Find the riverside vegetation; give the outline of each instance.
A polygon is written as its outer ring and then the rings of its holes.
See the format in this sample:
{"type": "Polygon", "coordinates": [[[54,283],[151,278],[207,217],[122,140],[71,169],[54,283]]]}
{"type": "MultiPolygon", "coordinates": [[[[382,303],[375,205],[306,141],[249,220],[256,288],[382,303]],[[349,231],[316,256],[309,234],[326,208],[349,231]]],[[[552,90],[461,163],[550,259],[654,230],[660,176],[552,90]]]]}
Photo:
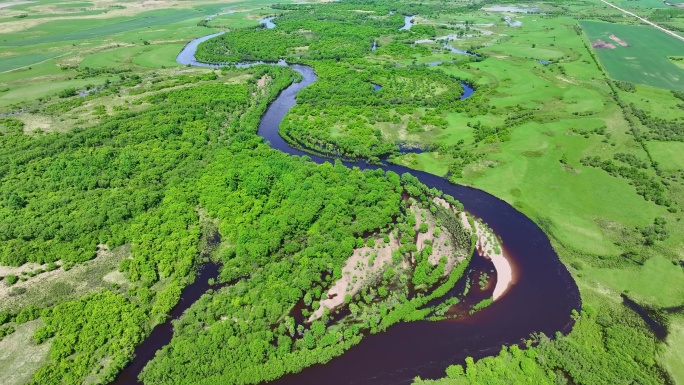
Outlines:
{"type": "MultiPolygon", "coordinates": [[[[113,271],[84,292],[62,285],[52,285],[53,299],[28,300],[1,313],[3,343],[24,330],[36,330],[26,348],[45,352],[17,383],[105,383],[115,378],[154,324],[162,322],[211,250],[206,241],[220,234],[221,243],[210,257],[222,263],[219,281],[236,283],[206,294],[176,323],[174,339],[142,372],[145,383],[258,383],[328,360],[360,341],[364,332],[379,332],[396,322],[438,316],[440,309],[424,307],[464,272],[472,245],[468,233],[453,231],[464,260],[445,276],[444,264],[428,265],[412,240],[421,227],[408,212],[402,193],[429,213],[438,191],[428,191],[409,176],[349,169],[336,162],[321,166],[271,150],[255,133],[259,118],[278,92],[298,77],[290,69],[266,66],[242,70],[164,69],[188,39],[213,32],[211,22],[198,26],[205,14],[220,12],[220,6],[205,6],[187,19],[167,10],[151,21],[174,28],[150,32],[149,44],[103,48],[105,36],[128,40],[133,21],[119,20],[93,35],[38,40],[16,43],[18,58],[0,77],[8,86],[0,94],[3,112],[21,112],[0,119],[0,259],[5,266],[23,266],[4,273],[5,297],[20,298],[51,274],[65,274],[99,255],[104,246],[128,253],[113,271]],[[386,269],[337,308],[308,323],[355,249],[380,247],[398,241],[386,269]],[[58,44],[77,40],[93,50],[61,58],[29,51],[58,44]],[[65,76],[57,87],[46,82],[44,76],[65,76]],[[414,254],[420,266],[409,263],[414,254]]],[[[415,3],[352,0],[329,4],[248,4],[244,19],[277,14],[275,30],[252,30],[253,22],[201,45],[197,59],[214,63],[285,59],[311,65],[321,78],[298,95],[298,103],[283,122],[282,133],[290,143],[315,153],[378,162],[383,158],[481,188],[508,201],[542,226],[580,286],[584,305],[569,336],[530,336],[524,347],[503,347],[499,355],[452,365],[438,383],[512,383],[532,380],[536,383],[683,383],[681,307],[684,279],[680,260],[682,224],[681,90],[665,90],[639,84],[642,79],[609,78],[578,19],[626,23],[617,11],[589,2],[528,4],[534,13],[504,13],[523,24],[512,28],[498,12],[482,10],[499,3],[415,3]],[[621,292],[634,299],[670,331],[664,342],[657,339],[640,316],[620,303],[621,292]],[[475,84],[474,96],[460,102],[462,79],[475,84]],[[450,35],[450,44],[478,56],[453,53],[437,38],[450,35]],[[402,32],[403,15],[417,15],[417,25],[402,32]],[[426,149],[419,153],[399,153],[405,147],[426,149]]],[[[662,16],[674,28],[683,22],[675,10],[662,16]]],[[[29,21],[18,8],[2,23],[29,21]]],[[[97,9],[76,11],[80,18],[97,9]]]]}

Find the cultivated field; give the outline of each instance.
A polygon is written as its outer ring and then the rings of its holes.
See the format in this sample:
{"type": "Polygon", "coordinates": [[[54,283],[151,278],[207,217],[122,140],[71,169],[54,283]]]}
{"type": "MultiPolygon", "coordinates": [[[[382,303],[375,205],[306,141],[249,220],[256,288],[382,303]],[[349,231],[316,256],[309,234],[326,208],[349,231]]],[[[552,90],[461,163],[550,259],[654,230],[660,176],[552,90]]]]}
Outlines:
{"type": "Polygon", "coordinates": [[[684,50],[684,42],[650,27],[614,24],[590,21],[582,21],[581,24],[602,63],[611,76],[617,80],[649,85],[656,87],[679,90],[684,90],[684,71],[669,60],[668,56],[681,54],[684,50]],[[599,41],[606,43],[601,47],[597,47],[599,41]]]}

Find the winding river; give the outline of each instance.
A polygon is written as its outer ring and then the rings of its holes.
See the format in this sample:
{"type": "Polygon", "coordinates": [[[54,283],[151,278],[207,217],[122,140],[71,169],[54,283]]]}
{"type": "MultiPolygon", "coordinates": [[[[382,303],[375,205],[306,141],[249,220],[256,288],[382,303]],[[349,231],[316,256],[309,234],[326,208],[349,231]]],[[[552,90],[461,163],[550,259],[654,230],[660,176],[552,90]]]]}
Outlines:
{"type": "MultiPolygon", "coordinates": [[[[287,375],[273,382],[280,385],[291,384],[409,384],[417,375],[424,379],[444,377],[445,368],[450,364],[462,363],[468,355],[476,359],[497,354],[503,345],[517,344],[535,332],[552,336],[559,331],[567,334],[572,328],[571,310],[580,308],[580,298],[577,286],[566,268],[560,261],[543,231],[531,220],[504,201],[478,189],[449,183],[442,177],[396,165],[372,165],[362,162],[343,162],[347,166],[412,174],[429,187],[438,189],[458,199],[472,215],[482,219],[500,238],[514,272],[515,282],[504,295],[490,306],[472,315],[438,322],[423,321],[397,324],[380,334],[367,336],[361,343],[328,363],[315,365],[295,374],[287,375]]],[[[278,134],[279,126],[284,117],[295,104],[297,92],[318,80],[312,67],[294,64],[289,66],[302,75],[302,80],[287,87],[271,104],[260,121],[258,133],[272,148],[294,156],[306,156],[314,162],[322,163],[331,161],[292,147],[278,134]]],[[[169,326],[159,325],[166,330],[163,336],[150,335],[136,351],[136,357],[114,383],[131,384],[156,350],[170,341],[169,326]],[[138,357],[138,351],[147,353],[138,357]]],[[[198,44],[216,35],[215,34],[190,42],[178,56],[179,63],[209,67],[217,66],[196,62],[194,55],[198,44]]],[[[192,304],[187,298],[198,298],[205,285],[191,285],[183,291],[181,303],[173,312],[176,316],[192,304]]]]}

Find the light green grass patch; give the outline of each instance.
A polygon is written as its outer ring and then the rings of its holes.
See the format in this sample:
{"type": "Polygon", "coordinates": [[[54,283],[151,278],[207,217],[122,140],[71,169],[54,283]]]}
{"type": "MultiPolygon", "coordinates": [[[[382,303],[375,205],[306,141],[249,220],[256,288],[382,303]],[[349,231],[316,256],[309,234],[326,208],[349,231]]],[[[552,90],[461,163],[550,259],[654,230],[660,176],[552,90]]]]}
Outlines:
{"type": "Polygon", "coordinates": [[[40,345],[36,345],[33,340],[34,332],[44,323],[39,319],[15,326],[16,330],[13,334],[5,337],[0,343],[0,382],[4,385],[19,385],[27,383],[31,380],[33,373],[45,364],[48,360],[48,355],[50,347],[50,341],[46,342],[40,345]]]}
{"type": "Polygon", "coordinates": [[[68,3],[58,3],[54,5],[55,7],[60,8],[68,9],[77,8],[84,8],[94,6],[94,4],[90,2],[75,2],[71,3],[67,2],[68,3]]]}
{"type": "Polygon", "coordinates": [[[619,292],[626,292],[639,303],[646,303],[658,307],[664,307],[681,305],[684,301],[684,270],[664,257],[656,256],[646,261],[643,266],[638,266],[626,268],[608,268],[586,269],[586,274],[619,292]]]}
{"type": "Polygon", "coordinates": [[[534,48],[530,45],[524,45],[510,44],[500,50],[511,56],[534,59],[551,60],[560,58],[564,56],[564,52],[560,50],[549,47],[543,47],[545,48],[535,46],[534,48]]]}
{"type": "Polygon", "coordinates": [[[661,356],[661,358],[669,372],[673,377],[677,385],[684,385],[684,316],[680,314],[669,317],[669,321],[668,334],[664,351],[661,356]]]}
{"type": "Polygon", "coordinates": [[[671,142],[649,141],[647,145],[655,161],[657,161],[660,167],[665,170],[684,169],[684,143],[680,142],[671,142]]]}
{"type": "MultiPolygon", "coordinates": [[[[665,5],[662,0],[617,0],[612,2],[620,7],[627,8],[634,7],[651,9],[662,8],[667,8],[670,6],[665,5]]],[[[672,1],[673,3],[677,1],[672,1]]]]}
{"type": "Polygon", "coordinates": [[[137,65],[149,68],[155,68],[177,66],[181,65],[176,62],[176,57],[185,44],[181,43],[179,44],[170,44],[155,46],[152,49],[144,50],[138,55],[133,58],[132,62],[137,65]]]}
{"type": "Polygon", "coordinates": [[[68,80],[46,83],[39,83],[17,89],[13,89],[7,92],[0,94],[0,107],[18,103],[37,99],[46,95],[54,94],[58,92],[72,87],[79,88],[84,87],[89,84],[99,85],[104,84],[106,80],[115,81],[119,77],[95,77],[93,78],[68,80]]]}
{"type": "Polygon", "coordinates": [[[669,89],[684,90],[684,70],[676,66],[668,59],[668,55],[680,55],[684,50],[684,42],[651,27],[614,24],[602,22],[588,21],[580,21],[581,26],[592,43],[600,40],[615,45],[615,49],[593,49],[612,78],[619,80],[669,89]],[[624,47],[609,38],[613,34],[630,46],[624,47]]]}
{"type": "Polygon", "coordinates": [[[435,175],[444,176],[448,171],[448,164],[454,160],[450,155],[443,155],[433,152],[424,152],[426,153],[414,154],[408,154],[394,158],[393,162],[413,169],[422,170],[435,175]]]}
{"type": "Polygon", "coordinates": [[[679,107],[684,101],[673,96],[672,91],[664,89],[640,85],[636,85],[636,92],[633,93],[620,91],[620,98],[625,102],[635,104],[637,107],[646,111],[652,116],[667,120],[671,120],[684,118],[684,108],[679,107]]]}
{"type": "Polygon", "coordinates": [[[81,61],[80,66],[93,68],[114,67],[133,64],[148,68],[159,68],[180,65],[175,61],[176,57],[185,44],[179,43],[178,44],[148,45],[123,47],[96,53],[87,56],[81,61]]]}
{"type": "Polygon", "coordinates": [[[611,177],[602,170],[582,167],[578,160],[587,155],[606,152],[605,145],[596,137],[586,139],[578,135],[566,135],[569,128],[590,126],[590,120],[577,119],[561,121],[548,124],[528,123],[516,128],[511,135],[511,140],[500,144],[500,152],[489,155],[490,159],[499,163],[496,167],[473,173],[466,173],[464,180],[510,202],[539,223],[548,223],[548,228],[561,243],[591,254],[614,254],[619,250],[612,242],[609,234],[599,225],[600,221],[617,222],[629,227],[644,227],[652,223],[654,217],[662,213],[662,209],[644,200],[626,180],[611,177]],[[559,161],[564,154],[568,157],[569,167],[564,167],[559,161]]]}

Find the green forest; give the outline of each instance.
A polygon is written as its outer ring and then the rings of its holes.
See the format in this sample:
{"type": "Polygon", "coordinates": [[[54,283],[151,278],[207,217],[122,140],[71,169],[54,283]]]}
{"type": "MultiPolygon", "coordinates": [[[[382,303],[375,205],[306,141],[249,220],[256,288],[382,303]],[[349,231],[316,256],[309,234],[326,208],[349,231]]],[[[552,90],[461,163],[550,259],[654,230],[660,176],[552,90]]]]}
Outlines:
{"type": "MultiPolygon", "coordinates": [[[[3,264],[18,266],[26,262],[44,264],[59,261],[64,269],[94,258],[100,244],[116,247],[131,243],[131,257],[122,260],[118,268],[132,284],[106,290],[29,313],[5,313],[3,322],[20,323],[40,317],[45,324],[34,333],[35,344],[50,343],[50,362],[32,376],[35,384],[74,383],[95,376],[100,383],[110,381],[132,359],[133,351],[154,325],[163,321],[202,262],[202,245],[212,228],[201,223],[209,217],[222,242],[212,257],[222,264],[218,283],[233,283],[222,290],[204,296],[176,325],[177,335],[143,374],[145,383],[167,383],[196,378],[218,383],[258,383],[333,358],[360,341],[364,332],[377,333],[402,320],[422,319],[434,313],[428,302],[445,294],[465,272],[473,247],[470,233],[460,225],[445,228],[459,248],[452,252],[468,257],[449,272],[445,270],[446,256],[436,266],[426,261],[433,252],[430,246],[417,250],[413,240],[419,225],[407,207],[408,203],[436,210],[431,198],[443,196],[440,191],[430,190],[409,175],[350,169],[339,163],[318,166],[304,158],[291,157],[269,148],[255,133],[260,116],[276,94],[297,77],[287,68],[260,66],[246,71],[250,78],[244,84],[224,85],[214,82],[220,77],[243,76],[244,71],[226,70],[193,79],[201,84],[166,92],[159,84],[176,85],[164,79],[133,103],[141,109],[113,113],[104,123],[63,134],[24,135],[20,120],[3,118],[2,146],[4,159],[12,159],[3,169],[3,264]],[[335,309],[335,320],[328,308],[317,321],[304,322],[318,308],[328,286],[341,278],[341,267],[355,249],[378,242],[375,248],[388,247],[390,233],[400,243],[391,249],[391,259],[364,282],[360,290],[335,309]],[[416,251],[423,257],[414,264],[406,263],[416,251]],[[228,317],[236,323],[220,322],[228,317]]],[[[123,91],[139,94],[137,83],[116,85],[123,91]]],[[[463,207],[449,197],[455,210],[463,207]]]]}

